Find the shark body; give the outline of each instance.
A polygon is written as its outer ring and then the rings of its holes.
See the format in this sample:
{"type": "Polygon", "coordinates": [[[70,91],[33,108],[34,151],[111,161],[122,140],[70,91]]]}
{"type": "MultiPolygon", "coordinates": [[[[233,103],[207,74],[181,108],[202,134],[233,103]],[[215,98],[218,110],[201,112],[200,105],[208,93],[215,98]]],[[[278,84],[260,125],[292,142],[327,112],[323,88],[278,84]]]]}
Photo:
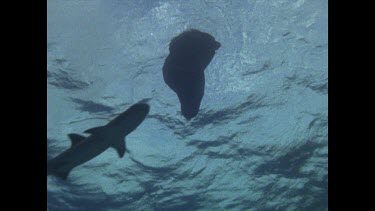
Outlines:
{"type": "Polygon", "coordinates": [[[56,157],[47,162],[47,175],[53,175],[65,180],[68,176],[71,170],[77,166],[82,164],[92,159],[111,147],[115,148],[120,158],[124,156],[126,150],[125,137],[137,128],[143,121],[146,117],[150,109],[149,105],[145,103],[138,103],[131,106],[131,107],[104,126],[97,127],[89,129],[84,132],[92,135],[86,137],[76,134],[69,134],[68,136],[72,143],[71,147],[56,157]]]}

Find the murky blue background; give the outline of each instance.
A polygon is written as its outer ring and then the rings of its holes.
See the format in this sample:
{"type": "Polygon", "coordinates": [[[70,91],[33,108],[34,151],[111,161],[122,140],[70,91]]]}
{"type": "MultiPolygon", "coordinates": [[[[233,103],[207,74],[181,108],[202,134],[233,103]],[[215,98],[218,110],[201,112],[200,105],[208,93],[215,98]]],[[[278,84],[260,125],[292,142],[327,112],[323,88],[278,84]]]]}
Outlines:
{"type": "Polygon", "coordinates": [[[89,128],[105,124],[117,114],[125,110],[132,104],[145,98],[150,98],[151,111],[148,117],[138,128],[126,138],[128,147],[131,152],[120,159],[114,149],[109,149],[94,159],[72,170],[66,182],[51,176],[47,177],[47,207],[49,211],[60,210],[327,210],[328,163],[327,122],[328,63],[327,52],[328,39],[327,0],[240,0],[236,1],[218,0],[189,0],[161,1],[141,0],[125,1],[103,0],[48,0],[47,97],[47,138],[48,160],[70,147],[67,133],[80,133],[89,128]],[[190,27],[212,34],[222,45],[205,71],[206,87],[199,115],[188,123],[180,113],[180,106],[177,96],[163,81],[162,67],[168,52],[169,40],[190,27]]]}

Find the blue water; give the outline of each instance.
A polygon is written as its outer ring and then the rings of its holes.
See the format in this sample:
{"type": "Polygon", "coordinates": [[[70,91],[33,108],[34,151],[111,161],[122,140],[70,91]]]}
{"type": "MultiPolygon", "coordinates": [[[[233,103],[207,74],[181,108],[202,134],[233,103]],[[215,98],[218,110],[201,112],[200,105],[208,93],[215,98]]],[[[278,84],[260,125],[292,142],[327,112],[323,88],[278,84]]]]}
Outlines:
{"type": "Polygon", "coordinates": [[[47,128],[48,160],[70,147],[67,133],[81,133],[87,129],[105,124],[117,114],[125,110],[132,104],[146,98],[152,98],[149,102],[151,108],[148,118],[132,133],[125,139],[131,153],[120,159],[114,149],[109,149],[92,160],[72,170],[67,181],[62,181],[51,176],[47,177],[47,207],[49,211],[60,210],[264,210],[327,210],[328,168],[328,143],[327,131],[328,53],[327,0],[284,0],[272,1],[258,0],[238,1],[216,0],[156,1],[72,0],[66,1],[48,0],[47,79],[47,128]],[[212,34],[222,45],[205,71],[206,80],[205,93],[198,116],[188,123],[181,114],[177,95],[163,82],[162,67],[168,52],[169,40],[190,27],[212,34]]]}

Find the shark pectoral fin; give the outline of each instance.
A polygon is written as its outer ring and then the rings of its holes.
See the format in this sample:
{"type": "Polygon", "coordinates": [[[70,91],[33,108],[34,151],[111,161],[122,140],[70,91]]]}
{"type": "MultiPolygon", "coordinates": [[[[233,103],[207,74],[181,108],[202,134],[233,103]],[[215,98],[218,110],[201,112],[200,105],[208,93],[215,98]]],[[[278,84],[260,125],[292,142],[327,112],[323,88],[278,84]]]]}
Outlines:
{"type": "Polygon", "coordinates": [[[76,145],[86,138],[86,137],[76,134],[75,134],[71,133],[73,134],[68,134],[69,139],[70,139],[72,144],[71,147],[75,146],[76,145]]]}
{"type": "Polygon", "coordinates": [[[125,141],[122,141],[122,140],[118,142],[114,145],[111,146],[114,148],[115,148],[120,158],[122,158],[124,155],[126,150],[126,146],[125,141]]]}
{"type": "Polygon", "coordinates": [[[50,173],[49,174],[53,175],[63,180],[66,180],[71,170],[71,169],[68,170],[59,172],[57,171],[50,173]]]}
{"type": "Polygon", "coordinates": [[[100,127],[95,127],[87,130],[83,132],[86,133],[93,134],[97,133],[101,133],[101,131],[103,131],[105,127],[106,126],[98,126],[100,127]]]}

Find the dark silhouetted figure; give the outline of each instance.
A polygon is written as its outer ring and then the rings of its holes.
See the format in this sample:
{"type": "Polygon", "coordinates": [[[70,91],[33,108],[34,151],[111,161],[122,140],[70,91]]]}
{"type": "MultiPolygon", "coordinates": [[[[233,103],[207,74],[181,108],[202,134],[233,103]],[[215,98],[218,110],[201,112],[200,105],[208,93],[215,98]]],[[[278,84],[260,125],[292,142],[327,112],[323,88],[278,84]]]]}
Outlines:
{"type": "Polygon", "coordinates": [[[112,146],[116,150],[120,158],[122,158],[127,150],[125,142],[125,137],[133,131],[143,122],[150,110],[150,106],[144,102],[140,102],[133,105],[124,112],[115,118],[106,125],[93,128],[86,130],[85,133],[92,134],[87,137],[76,134],[70,134],[68,135],[71,141],[71,147],[53,159],[47,161],[47,175],[53,175],[64,180],[67,178],[72,169],[94,158],[112,146]]]}
{"type": "Polygon", "coordinates": [[[189,120],[197,115],[199,110],[201,101],[203,97],[204,93],[205,80],[204,71],[213,58],[216,50],[220,48],[221,44],[216,41],[214,37],[207,33],[192,29],[182,33],[171,40],[169,47],[169,51],[170,53],[166,59],[163,68],[163,75],[165,83],[177,94],[181,105],[181,111],[184,117],[189,120]]]}

